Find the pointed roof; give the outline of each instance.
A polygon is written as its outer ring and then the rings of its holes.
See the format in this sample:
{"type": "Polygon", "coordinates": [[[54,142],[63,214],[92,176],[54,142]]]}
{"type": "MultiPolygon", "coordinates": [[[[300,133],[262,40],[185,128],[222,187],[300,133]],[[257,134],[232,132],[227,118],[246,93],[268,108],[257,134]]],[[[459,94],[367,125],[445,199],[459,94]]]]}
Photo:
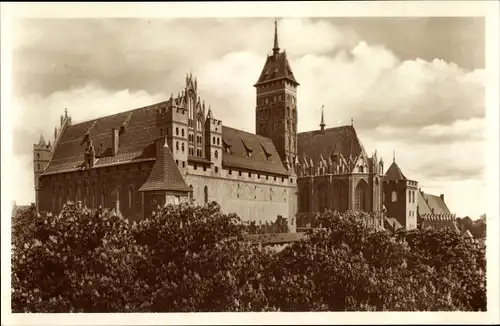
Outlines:
{"type": "Polygon", "coordinates": [[[141,187],[139,191],[166,190],[188,192],[192,190],[188,187],[174,160],[171,152],[166,142],[165,144],[159,148],[159,152],[156,160],[146,182],[141,187]]]}
{"type": "Polygon", "coordinates": [[[402,172],[401,170],[395,161],[393,161],[393,162],[386,172],[385,177],[386,180],[408,180],[402,172]]]}
{"type": "Polygon", "coordinates": [[[279,52],[280,50],[278,42],[277,23],[275,20],[275,32],[274,39],[273,54],[268,55],[263,69],[259,78],[255,86],[271,81],[285,79],[293,83],[297,86],[299,85],[295,78],[285,52],[279,52]]]}
{"type": "Polygon", "coordinates": [[[463,236],[466,238],[470,238],[468,239],[474,238],[472,234],[469,230],[466,230],[463,234],[463,236]]]}
{"type": "Polygon", "coordinates": [[[273,52],[275,55],[279,53],[280,48],[279,47],[278,37],[277,24],[277,20],[275,20],[275,26],[274,43],[273,52]]]}
{"type": "Polygon", "coordinates": [[[45,140],[42,133],[41,135],[40,133],[40,137],[38,145],[43,146],[47,145],[46,144],[45,140]]]}

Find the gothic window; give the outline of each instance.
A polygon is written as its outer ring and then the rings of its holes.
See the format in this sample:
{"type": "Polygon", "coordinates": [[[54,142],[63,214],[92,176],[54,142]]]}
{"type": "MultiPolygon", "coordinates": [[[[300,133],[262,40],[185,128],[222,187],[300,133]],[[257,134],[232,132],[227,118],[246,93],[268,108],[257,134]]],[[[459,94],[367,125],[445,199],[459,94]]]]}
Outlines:
{"type": "Polygon", "coordinates": [[[355,202],[354,204],[355,210],[367,212],[368,210],[368,185],[365,180],[360,180],[357,185],[355,191],[355,202]]]}
{"type": "Polygon", "coordinates": [[[176,136],[180,135],[179,134],[179,129],[180,128],[176,127],[176,136]]]}
{"type": "Polygon", "coordinates": [[[213,143],[215,146],[216,142],[215,137],[213,137],[213,143]]]}
{"type": "Polygon", "coordinates": [[[176,150],[179,150],[179,143],[180,142],[176,141],[176,150]]]}
{"type": "Polygon", "coordinates": [[[182,137],[186,136],[185,135],[185,132],[183,128],[182,127],[181,132],[182,137]]]}
{"type": "Polygon", "coordinates": [[[204,203],[207,204],[208,202],[208,188],[206,185],[204,188],[204,203]]]}
{"type": "Polygon", "coordinates": [[[217,145],[220,145],[220,139],[218,136],[216,139],[217,145]]]}
{"type": "Polygon", "coordinates": [[[392,202],[396,202],[397,200],[397,195],[396,191],[392,191],[391,196],[391,200],[392,202]]]}
{"type": "Polygon", "coordinates": [[[359,166],[359,171],[360,173],[364,173],[364,167],[363,166],[359,166]]]}
{"type": "Polygon", "coordinates": [[[185,150],[185,145],[183,142],[181,148],[182,146],[182,152],[186,151],[185,150]]]}

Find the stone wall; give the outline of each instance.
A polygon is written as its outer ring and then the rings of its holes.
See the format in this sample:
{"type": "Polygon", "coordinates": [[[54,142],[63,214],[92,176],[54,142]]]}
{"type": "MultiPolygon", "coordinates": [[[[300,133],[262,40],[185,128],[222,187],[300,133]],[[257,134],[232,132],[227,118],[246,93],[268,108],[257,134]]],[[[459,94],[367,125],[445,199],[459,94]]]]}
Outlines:
{"type": "Polygon", "coordinates": [[[193,188],[193,198],[196,204],[202,205],[208,202],[215,201],[221,205],[222,210],[226,213],[236,213],[245,221],[254,221],[258,224],[267,222],[275,221],[278,215],[288,218],[290,229],[294,229],[297,203],[296,186],[296,178],[278,177],[245,171],[223,169],[216,173],[209,168],[197,167],[196,171],[191,164],[185,176],[188,185],[193,188]]]}

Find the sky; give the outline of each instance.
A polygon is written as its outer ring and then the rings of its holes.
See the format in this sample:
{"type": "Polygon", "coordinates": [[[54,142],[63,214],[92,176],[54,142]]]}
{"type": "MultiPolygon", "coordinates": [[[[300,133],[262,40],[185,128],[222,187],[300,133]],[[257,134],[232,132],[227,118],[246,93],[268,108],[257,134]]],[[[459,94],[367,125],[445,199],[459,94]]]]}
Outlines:
{"type": "MultiPolygon", "coordinates": [[[[324,104],[326,128],[353,123],[366,151],[370,155],[375,151],[384,158],[386,169],[392,163],[394,154],[397,163],[408,178],[418,181],[423,191],[436,195],[443,194],[450,210],[460,216],[469,216],[474,219],[486,211],[485,154],[485,38],[483,18],[288,18],[279,20],[279,44],[286,52],[296,79],[300,84],[298,92],[298,131],[319,129],[321,108],[324,104]]],[[[212,109],[214,116],[226,125],[251,132],[255,131],[255,90],[252,85],[256,82],[273,44],[274,23],[272,18],[194,18],[190,19],[22,19],[14,23],[12,66],[13,110],[13,172],[18,184],[12,191],[17,204],[34,202],[32,149],[42,133],[47,141],[53,141],[54,129],[66,107],[74,123],[136,108],[165,100],[182,90],[187,72],[197,77],[200,95],[212,109]]]]}

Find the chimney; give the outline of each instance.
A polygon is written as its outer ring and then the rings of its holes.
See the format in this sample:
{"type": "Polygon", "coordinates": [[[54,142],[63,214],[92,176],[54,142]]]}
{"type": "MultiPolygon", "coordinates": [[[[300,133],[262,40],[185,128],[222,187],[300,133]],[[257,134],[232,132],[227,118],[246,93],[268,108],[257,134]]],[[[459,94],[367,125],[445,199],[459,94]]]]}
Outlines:
{"type": "Polygon", "coordinates": [[[116,128],[112,128],[112,155],[115,156],[118,150],[119,146],[119,130],[116,128]]]}
{"type": "Polygon", "coordinates": [[[440,194],[440,198],[443,202],[444,204],[444,194],[440,194]]]}

